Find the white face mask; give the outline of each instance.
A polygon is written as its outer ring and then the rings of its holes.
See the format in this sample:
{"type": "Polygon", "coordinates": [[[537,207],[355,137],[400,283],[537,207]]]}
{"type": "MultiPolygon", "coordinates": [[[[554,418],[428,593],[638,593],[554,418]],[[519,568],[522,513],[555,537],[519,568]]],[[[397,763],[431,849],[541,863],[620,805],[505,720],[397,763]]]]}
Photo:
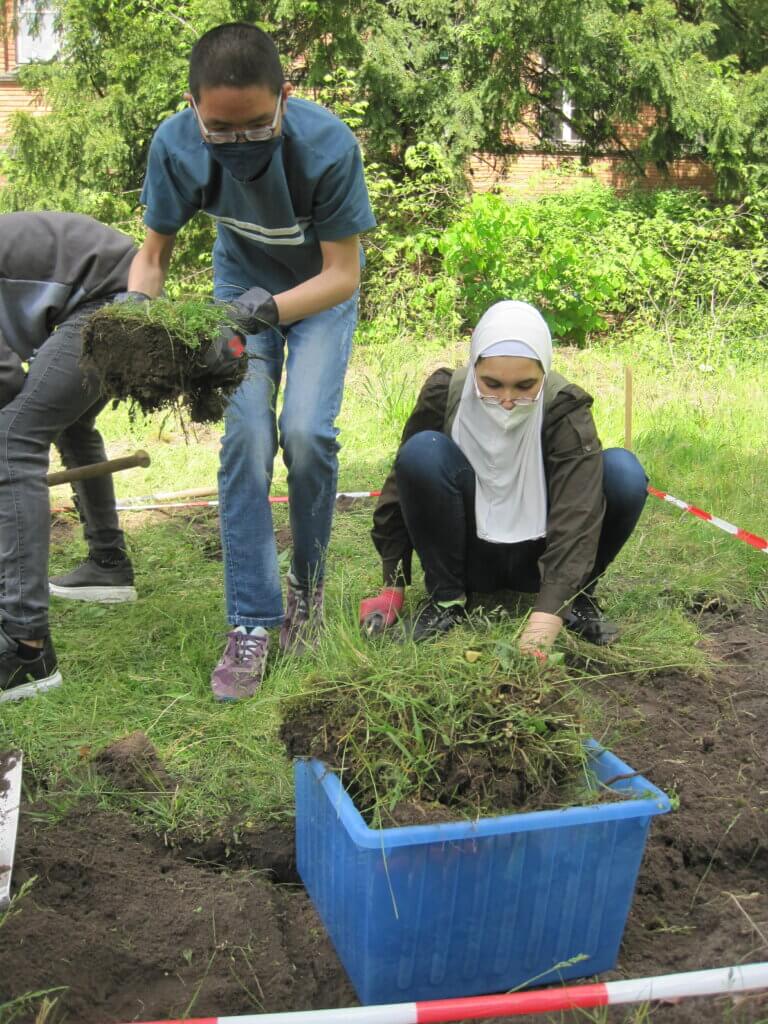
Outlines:
{"type": "Polygon", "coordinates": [[[531,416],[536,408],[536,400],[516,405],[508,409],[498,404],[481,403],[484,412],[488,415],[495,425],[505,431],[512,429],[531,416]]]}
{"type": "Polygon", "coordinates": [[[544,390],[543,380],[537,395],[532,398],[524,397],[514,400],[514,404],[509,408],[505,408],[495,396],[486,396],[481,393],[475,377],[475,393],[480,405],[493,422],[504,430],[508,430],[519,424],[530,416],[536,408],[536,404],[541,400],[544,390]]]}

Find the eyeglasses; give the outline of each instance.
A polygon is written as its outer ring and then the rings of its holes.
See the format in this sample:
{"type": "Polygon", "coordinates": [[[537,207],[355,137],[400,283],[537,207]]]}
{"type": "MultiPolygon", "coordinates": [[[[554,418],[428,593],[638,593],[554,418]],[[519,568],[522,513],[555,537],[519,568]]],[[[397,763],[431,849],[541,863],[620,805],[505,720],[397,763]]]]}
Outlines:
{"type": "Polygon", "coordinates": [[[509,400],[507,399],[500,399],[494,396],[488,396],[478,393],[480,400],[489,405],[501,405],[505,402],[511,402],[510,407],[523,406],[533,404],[538,400],[536,398],[522,397],[509,400]]]}
{"type": "Polygon", "coordinates": [[[282,104],[282,96],[278,97],[276,108],[271,124],[243,130],[223,131],[208,131],[201,117],[193,97],[189,96],[189,102],[196,115],[201,133],[205,141],[215,145],[239,142],[239,141],[262,142],[270,140],[276,131],[282,104]]]}
{"type": "Polygon", "coordinates": [[[495,406],[499,406],[506,402],[511,402],[511,408],[530,405],[536,403],[539,399],[543,391],[543,384],[535,398],[522,396],[518,398],[510,399],[502,399],[495,396],[483,394],[480,390],[475,373],[474,378],[476,396],[483,402],[489,405],[495,406]]]}

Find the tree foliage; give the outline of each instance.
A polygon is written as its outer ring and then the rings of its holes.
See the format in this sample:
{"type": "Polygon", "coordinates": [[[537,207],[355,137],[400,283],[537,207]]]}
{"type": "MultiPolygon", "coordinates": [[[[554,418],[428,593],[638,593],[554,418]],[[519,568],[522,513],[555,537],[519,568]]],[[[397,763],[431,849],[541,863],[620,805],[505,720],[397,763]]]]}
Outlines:
{"type": "Polygon", "coordinates": [[[768,154],[768,43],[763,0],[532,0],[308,0],[45,0],[55,11],[62,42],[59,60],[25,67],[21,81],[43,94],[54,112],[44,117],[16,114],[5,172],[11,184],[0,200],[4,205],[27,206],[53,202],[65,208],[84,208],[113,220],[135,208],[149,142],[158,123],[182,104],[188,52],[196,36],[226,19],[256,21],[272,33],[295,80],[308,90],[321,90],[328,102],[356,111],[356,126],[370,160],[389,168],[396,178],[409,175],[406,154],[419,146],[436,146],[456,169],[471,151],[513,152],[508,126],[523,123],[546,144],[549,117],[563,118],[563,95],[574,103],[568,120],[580,140],[575,151],[586,159],[607,152],[623,152],[639,171],[648,160],[663,165],[681,156],[696,155],[712,163],[722,193],[737,192],[765,177],[768,154]],[[651,107],[656,118],[640,146],[626,147],[621,131],[651,107]]]}

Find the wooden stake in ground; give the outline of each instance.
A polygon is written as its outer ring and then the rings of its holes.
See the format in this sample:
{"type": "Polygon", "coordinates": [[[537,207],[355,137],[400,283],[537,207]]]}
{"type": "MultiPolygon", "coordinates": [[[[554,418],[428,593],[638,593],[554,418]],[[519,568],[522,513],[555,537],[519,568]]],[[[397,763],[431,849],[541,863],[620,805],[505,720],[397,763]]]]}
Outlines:
{"type": "Polygon", "coordinates": [[[624,448],[630,452],[632,449],[632,412],[633,392],[632,371],[631,367],[626,366],[624,370],[625,383],[624,424],[624,448]]]}

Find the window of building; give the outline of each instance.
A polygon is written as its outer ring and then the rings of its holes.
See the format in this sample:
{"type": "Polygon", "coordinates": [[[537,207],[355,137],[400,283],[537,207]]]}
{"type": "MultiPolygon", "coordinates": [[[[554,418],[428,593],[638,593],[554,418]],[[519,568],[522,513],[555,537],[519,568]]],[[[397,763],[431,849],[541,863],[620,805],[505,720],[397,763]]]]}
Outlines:
{"type": "Polygon", "coordinates": [[[574,103],[564,89],[559,89],[555,96],[553,105],[557,110],[549,109],[542,110],[541,121],[543,136],[549,141],[565,146],[576,145],[580,142],[580,138],[572,128],[570,123],[574,113],[574,103]],[[556,112],[561,111],[562,117],[556,112]]]}
{"type": "Polygon", "coordinates": [[[59,48],[59,41],[54,26],[54,18],[55,12],[51,9],[36,10],[34,3],[29,0],[19,0],[17,11],[17,64],[23,64],[35,60],[48,60],[55,56],[59,48]]]}

